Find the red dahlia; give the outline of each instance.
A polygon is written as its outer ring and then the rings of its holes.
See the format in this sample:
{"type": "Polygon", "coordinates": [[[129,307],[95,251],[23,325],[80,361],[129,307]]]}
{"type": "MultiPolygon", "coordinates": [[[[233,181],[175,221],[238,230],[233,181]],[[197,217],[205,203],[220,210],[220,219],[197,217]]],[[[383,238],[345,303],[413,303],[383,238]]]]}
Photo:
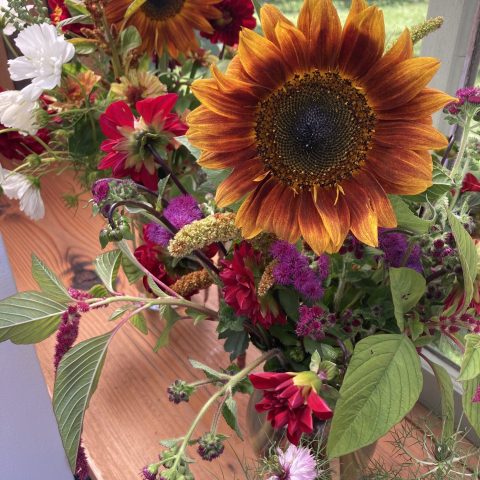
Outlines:
{"type": "Polygon", "coordinates": [[[200,32],[202,36],[209,39],[213,43],[223,43],[230,46],[238,45],[239,39],[239,34],[242,28],[254,29],[256,25],[256,21],[254,17],[254,7],[251,0],[224,0],[220,3],[214,6],[221,11],[222,15],[219,19],[209,20],[214,30],[213,33],[200,32]]]}
{"type": "Polygon", "coordinates": [[[148,98],[135,103],[136,111],[141,115],[138,119],[125,101],[118,101],[111,104],[100,118],[100,124],[102,131],[107,138],[101,145],[101,149],[108,154],[100,161],[99,169],[112,169],[112,173],[115,178],[123,178],[129,176],[135,181],[151,189],[156,189],[158,184],[157,165],[153,156],[146,147],[151,144],[161,156],[166,156],[169,149],[176,147],[174,138],[185,134],[187,127],[179,118],[176,113],[171,113],[177,99],[177,94],[167,94],[154,98],[148,98]]]}
{"type": "Polygon", "coordinates": [[[255,251],[251,244],[243,241],[240,245],[236,245],[234,250],[233,259],[222,261],[223,268],[220,273],[220,277],[224,284],[223,291],[225,302],[232,307],[237,315],[244,316],[250,319],[254,325],[258,322],[267,329],[274,323],[285,323],[286,319],[284,315],[278,311],[274,312],[275,305],[270,305],[262,304],[257,297],[254,273],[255,268],[260,265],[261,259],[261,253],[255,251]]]}
{"type": "MultiPolygon", "coordinates": [[[[139,263],[159,280],[166,285],[171,285],[176,281],[170,277],[165,267],[160,260],[161,253],[159,247],[155,245],[147,243],[136,248],[134,254],[139,263]]],[[[146,290],[150,292],[151,290],[148,284],[148,282],[146,274],[143,278],[143,283],[146,290]]]]}
{"type": "MultiPolygon", "coordinates": [[[[48,6],[50,10],[50,18],[53,24],[56,25],[61,21],[71,18],[70,13],[66,5],[64,0],[48,0],[48,6]]],[[[81,35],[81,28],[86,26],[78,23],[73,23],[63,26],[62,30],[66,31],[70,31],[78,35],[81,35]]]]}
{"type": "Polygon", "coordinates": [[[467,173],[463,180],[461,191],[462,193],[467,192],[480,192],[480,182],[478,178],[474,175],[471,173],[467,173]]]}
{"type": "Polygon", "coordinates": [[[290,442],[295,445],[299,443],[302,433],[311,434],[313,430],[313,415],[322,420],[329,420],[333,415],[332,411],[318,393],[323,384],[316,373],[309,371],[297,373],[261,373],[249,375],[250,380],[255,388],[264,391],[264,397],[255,407],[258,412],[268,412],[267,418],[271,423],[274,429],[280,429],[287,426],[287,437],[290,442]]]}

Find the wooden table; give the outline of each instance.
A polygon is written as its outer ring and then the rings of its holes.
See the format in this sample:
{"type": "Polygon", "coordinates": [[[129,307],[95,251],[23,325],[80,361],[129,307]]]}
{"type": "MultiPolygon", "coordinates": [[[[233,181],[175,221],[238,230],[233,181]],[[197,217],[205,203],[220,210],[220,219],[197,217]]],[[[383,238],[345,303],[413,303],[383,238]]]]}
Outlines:
{"type": "MultiPolygon", "coordinates": [[[[93,473],[97,480],[129,480],[138,478],[141,467],[156,460],[160,450],[159,439],[179,437],[185,433],[199,408],[208,399],[208,388],[195,395],[190,402],[175,406],[167,400],[166,387],[176,379],[194,380],[201,377],[188,363],[189,357],[215,367],[228,365],[228,358],[216,337],[214,324],[206,322],[194,327],[188,319],[175,326],[169,347],[155,353],[151,349],[164,323],[158,319],[151,324],[151,331],[147,338],[128,324],[117,334],[110,347],[98,388],[87,411],[83,439],[88,452],[93,473]]],[[[4,198],[0,199],[0,231],[4,237],[19,291],[37,288],[30,274],[30,258],[33,251],[56,272],[67,284],[78,288],[87,287],[95,277],[91,262],[100,252],[98,233],[102,225],[102,218],[92,218],[90,206],[83,204],[75,210],[64,207],[61,195],[75,187],[73,177],[64,174],[60,177],[51,176],[44,181],[42,190],[47,212],[44,220],[34,223],[18,212],[16,203],[4,198]]],[[[198,480],[245,478],[237,458],[254,459],[247,442],[243,443],[233,435],[221,459],[211,463],[200,460],[194,450],[189,453],[199,460],[192,469],[198,480]]],[[[80,340],[99,335],[114,327],[106,320],[112,309],[102,309],[87,314],[81,319],[80,340]]],[[[54,381],[52,362],[55,339],[51,337],[37,346],[37,352],[50,392],[54,381]]],[[[376,456],[390,466],[396,462],[388,436],[378,444],[376,456]]],[[[238,395],[238,400],[241,420],[248,401],[247,396],[238,395]]],[[[211,413],[200,424],[198,435],[209,430],[211,413]]],[[[229,429],[223,422],[219,431],[230,434],[229,429]]],[[[256,351],[248,351],[247,361],[256,355],[256,351]]]]}

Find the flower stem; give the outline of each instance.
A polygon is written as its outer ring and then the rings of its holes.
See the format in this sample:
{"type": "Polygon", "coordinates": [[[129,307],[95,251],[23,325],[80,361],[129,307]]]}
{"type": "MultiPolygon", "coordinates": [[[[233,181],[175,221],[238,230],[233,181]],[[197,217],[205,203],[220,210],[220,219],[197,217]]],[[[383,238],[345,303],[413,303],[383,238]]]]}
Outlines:
{"type": "Polygon", "coordinates": [[[239,372],[230,378],[230,380],[207,401],[196,416],[175,455],[175,461],[171,469],[174,471],[179,465],[190,439],[194,433],[196,428],[203,417],[210,407],[215,403],[217,399],[223,396],[251,372],[260,365],[271,358],[277,355],[280,352],[276,349],[265,353],[239,372]]]}
{"type": "Polygon", "coordinates": [[[112,65],[115,78],[118,79],[121,75],[122,69],[122,65],[119,53],[118,52],[116,42],[112,35],[108,21],[107,21],[104,8],[102,6],[102,19],[103,25],[105,32],[107,42],[108,41],[112,54],[112,65]]]}

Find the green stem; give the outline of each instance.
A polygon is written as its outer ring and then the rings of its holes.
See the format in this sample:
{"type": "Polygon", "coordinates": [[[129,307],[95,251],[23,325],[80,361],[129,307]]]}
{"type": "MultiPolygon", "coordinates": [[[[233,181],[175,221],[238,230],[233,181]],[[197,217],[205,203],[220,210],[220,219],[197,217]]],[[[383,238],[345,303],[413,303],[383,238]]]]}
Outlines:
{"type": "Polygon", "coordinates": [[[171,297],[164,297],[153,299],[147,299],[143,297],[139,297],[124,295],[107,298],[99,301],[93,301],[97,299],[87,301],[90,305],[91,308],[95,308],[108,305],[117,302],[147,303],[151,305],[161,305],[180,306],[193,309],[205,314],[214,319],[218,318],[218,313],[216,311],[212,310],[207,307],[181,298],[171,297]]]}
{"type": "Polygon", "coordinates": [[[346,283],[346,262],[344,259],[343,263],[342,272],[339,281],[338,287],[335,294],[334,299],[334,312],[338,312],[340,306],[340,302],[342,298],[345,289],[346,283]]]}
{"type": "Polygon", "coordinates": [[[112,65],[115,78],[116,79],[120,78],[122,70],[122,65],[119,53],[118,52],[116,42],[112,35],[105,13],[104,9],[102,7],[102,19],[103,25],[105,32],[106,38],[111,50],[112,56],[112,65]]]}
{"type": "Polygon", "coordinates": [[[175,461],[171,469],[174,472],[178,466],[188,445],[190,439],[194,433],[197,426],[205,414],[216,401],[216,400],[224,395],[243,379],[252,371],[264,362],[277,355],[279,353],[276,349],[265,353],[239,372],[230,378],[230,380],[207,401],[199,412],[191,425],[180,446],[178,451],[175,456],[175,461]]]}

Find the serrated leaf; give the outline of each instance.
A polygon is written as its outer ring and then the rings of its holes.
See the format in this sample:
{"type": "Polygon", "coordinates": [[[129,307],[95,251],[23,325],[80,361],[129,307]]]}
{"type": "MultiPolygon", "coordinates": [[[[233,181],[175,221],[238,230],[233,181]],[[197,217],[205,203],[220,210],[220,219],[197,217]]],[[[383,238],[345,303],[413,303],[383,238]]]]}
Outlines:
{"type": "Polygon", "coordinates": [[[219,333],[218,338],[221,339],[225,339],[224,346],[224,350],[230,354],[230,360],[233,361],[241,355],[247,350],[249,343],[249,337],[246,331],[240,331],[226,330],[219,333]]]}
{"type": "Polygon", "coordinates": [[[433,371],[439,386],[441,394],[442,417],[443,423],[442,438],[446,439],[451,438],[454,432],[454,392],[452,379],[446,370],[441,366],[432,362],[428,362],[433,371]]]}
{"type": "Polygon", "coordinates": [[[119,250],[113,250],[102,254],[95,259],[94,264],[97,273],[107,289],[113,293],[115,292],[114,283],[117,277],[121,262],[122,258],[122,252],[119,250]]]}
{"type": "Polygon", "coordinates": [[[193,359],[189,359],[189,361],[193,368],[201,370],[208,376],[212,378],[220,380],[225,377],[225,374],[223,374],[208,366],[200,362],[193,359]]]}
{"type": "Polygon", "coordinates": [[[405,202],[398,196],[393,195],[388,197],[389,198],[396,215],[398,224],[399,227],[419,234],[423,234],[428,233],[429,229],[432,224],[432,222],[420,218],[413,213],[405,202]]]}
{"type": "Polygon", "coordinates": [[[59,366],[55,380],[53,398],[53,407],[62,441],[72,472],[75,471],[76,461],[85,412],[88,406],[89,401],[97,386],[106,355],[109,342],[115,330],[102,335],[86,340],[73,347],[63,358],[59,366]]]}
{"type": "Polygon", "coordinates": [[[20,344],[26,344],[37,343],[47,338],[57,329],[61,315],[66,309],[68,302],[59,302],[58,300],[50,298],[47,294],[36,292],[22,292],[5,299],[0,302],[0,342],[10,339],[13,343],[20,344]]]}
{"type": "Polygon", "coordinates": [[[148,335],[148,328],[146,320],[142,313],[138,313],[130,319],[130,323],[137,329],[142,333],[145,335],[148,335]]]}
{"type": "Polygon", "coordinates": [[[174,139],[179,142],[181,144],[186,147],[196,160],[198,160],[199,159],[201,154],[201,150],[196,147],[193,146],[188,139],[187,136],[183,135],[185,136],[179,136],[174,139]]]}
{"type": "Polygon", "coordinates": [[[458,380],[465,381],[473,379],[480,376],[480,336],[475,334],[467,334],[465,337],[465,350],[462,361],[460,373],[458,380]]]}
{"type": "Polygon", "coordinates": [[[477,254],[474,241],[465,229],[461,223],[452,212],[447,211],[447,217],[453,233],[461,263],[463,273],[464,285],[464,308],[467,308],[473,298],[474,290],[474,284],[477,273],[477,254]]]}
{"type": "Polygon", "coordinates": [[[426,289],[426,280],[421,274],[410,268],[400,267],[402,268],[390,268],[389,271],[391,289],[395,316],[399,328],[402,332],[405,327],[405,314],[415,306],[424,294],[426,289]]]}
{"type": "Polygon", "coordinates": [[[130,52],[142,44],[142,39],[140,34],[136,27],[131,25],[122,31],[120,38],[120,52],[124,57],[130,52]]]}
{"type": "Polygon", "coordinates": [[[159,312],[162,318],[164,318],[166,322],[165,326],[162,332],[158,338],[156,343],[154,347],[154,351],[157,352],[161,348],[167,346],[169,342],[169,335],[174,325],[180,318],[179,314],[171,307],[166,305],[160,306],[159,312]]]}
{"type": "Polygon", "coordinates": [[[55,299],[61,302],[65,302],[69,303],[72,300],[66,289],[62,283],[52,271],[34,254],[32,254],[32,275],[42,292],[46,293],[51,299],[55,299]]]}
{"type": "Polygon", "coordinates": [[[480,385],[480,376],[470,380],[468,380],[462,383],[464,392],[463,391],[462,403],[464,412],[469,422],[477,434],[480,435],[480,403],[473,403],[472,401],[475,394],[477,390],[480,385]]]}
{"type": "Polygon", "coordinates": [[[230,395],[225,401],[222,407],[222,414],[226,422],[231,429],[236,432],[236,433],[241,440],[243,440],[243,436],[238,423],[237,403],[230,395]]]}
{"type": "Polygon", "coordinates": [[[382,334],[368,337],[360,341],[356,346],[340,390],[340,397],[336,405],[327,446],[329,458],[338,457],[359,449],[374,442],[386,433],[408,413],[417,401],[422,388],[423,380],[419,358],[412,342],[407,336],[400,334],[382,334]]]}

